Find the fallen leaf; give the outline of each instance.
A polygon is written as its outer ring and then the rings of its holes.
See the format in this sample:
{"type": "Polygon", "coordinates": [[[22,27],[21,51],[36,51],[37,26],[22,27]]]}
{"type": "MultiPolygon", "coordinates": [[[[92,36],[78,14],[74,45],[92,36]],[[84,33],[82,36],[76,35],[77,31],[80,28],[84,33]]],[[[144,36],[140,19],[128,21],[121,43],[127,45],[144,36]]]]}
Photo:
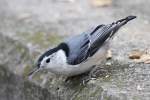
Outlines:
{"type": "Polygon", "coordinates": [[[129,54],[129,58],[132,59],[140,59],[143,53],[144,52],[142,52],[138,50],[134,50],[129,54]]]}
{"type": "Polygon", "coordinates": [[[142,54],[141,61],[142,62],[144,62],[146,64],[150,64],[150,54],[144,54],[143,56],[142,54]]]}
{"type": "Polygon", "coordinates": [[[107,52],[106,58],[107,60],[112,58],[112,52],[113,51],[109,50],[107,52]]]}
{"type": "Polygon", "coordinates": [[[136,50],[132,51],[129,55],[129,57],[130,59],[134,59],[135,62],[140,63],[150,64],[150,53],[146,51],[144,52],[142,52],[138,50],[136,50]]]}
{"type": "Polygon", "coordinates": [[[146,64],[150,64],[150,59],[144,62],[146,64]]]}
{"type": "Polygon", "coordinates": [[[98,7],[104,6],[108,6],[112,4],[112,0],[90,0],[93,6],[98,7]]]}

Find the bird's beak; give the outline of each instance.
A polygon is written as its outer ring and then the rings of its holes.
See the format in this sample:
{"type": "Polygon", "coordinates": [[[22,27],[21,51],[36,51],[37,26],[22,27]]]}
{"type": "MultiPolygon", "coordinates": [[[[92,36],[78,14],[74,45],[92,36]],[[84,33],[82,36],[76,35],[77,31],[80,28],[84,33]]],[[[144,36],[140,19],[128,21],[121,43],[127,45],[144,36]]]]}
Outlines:
{"type": "Polygon", "coordinates": [[[39,63],[35,65],[35,68],[27,75],[29,76],[34,75],[32,74],[36,73],[41,70],[40,63],[39,63]]]}
{"type": "Polygon", "coordinates": [[[32,80],[32,76],[33,77],[35,73],[39,72],[41,69],[42,68],[36,67],[28,74],[29,81],[30,80],[32,80]]]}
{"type": "Polygon", "coordinates": [[[29,76],[30,76],[39,71],[41,69],[37,67],[33,69],[28,75],[29,76]]]}

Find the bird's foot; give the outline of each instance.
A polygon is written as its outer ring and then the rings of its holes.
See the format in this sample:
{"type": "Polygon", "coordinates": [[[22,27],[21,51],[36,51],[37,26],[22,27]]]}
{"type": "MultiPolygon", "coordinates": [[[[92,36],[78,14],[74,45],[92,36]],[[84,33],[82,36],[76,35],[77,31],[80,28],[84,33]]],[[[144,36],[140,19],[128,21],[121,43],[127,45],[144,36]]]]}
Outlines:
{"type": "Polygon", "coordinates": [[[109,74],[107,69],[104,68],[99,66],[93,66],[93,68],[90,72],[86,73],[76,76],[68,77],[65,81],[65,83],[72,83],[73,81],[73,83],[78,81],[79,84],[84,86],[91,80],[95,80],[99,77],[104,77],[108,75],[109,74]]]}
{"type": "Polygon", "coordinates": [[[89,74],[89,77],[92,78],[104,77],[109,74],[108,70],[103,67],[97,66],[93,68],[89,74]]]}
{"type": "Polygon", "coordinates": [[[90,71],[88,76],[87,77],[83,79],[82,84],[85,85],[87,84],[85,83],[87,83],[91,80],[95,80],[99,77],[107,77],[105,76],[109,75],[108,70],[107,70],[102,67],[98,66],[94,66],[94,68],[90,71]]]}

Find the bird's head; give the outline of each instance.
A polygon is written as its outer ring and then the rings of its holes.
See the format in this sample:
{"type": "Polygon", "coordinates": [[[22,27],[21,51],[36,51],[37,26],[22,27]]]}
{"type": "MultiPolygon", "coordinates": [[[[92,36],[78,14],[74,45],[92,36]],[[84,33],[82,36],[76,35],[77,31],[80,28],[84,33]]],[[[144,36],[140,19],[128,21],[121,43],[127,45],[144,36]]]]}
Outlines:
{"type": "Polygon", "coordinates": [[[50,55],[45,56],[41,59],[43,60],[38,59],[37,64],[36,64],[38,68],[42,69],[46,69],[52,65],[52,63],[53,65],[57,57],[57,52],[54,53],[50,55]]]}
{"type": "Polygon", "coordinates": [[[47,69],[53,71],[54,68],[55,70],[57,66],[60,66],[68,61],[65,60],[67,59],[66,55],[66,51],[64,51],[64,48],[63,50],[61,45],[57,47],[49,50],[43,53],[38,59],[35,65],[36,65],[34,70],[29,73],[29,76],[36,72],[41,71],[39,70],[47,69]]]}

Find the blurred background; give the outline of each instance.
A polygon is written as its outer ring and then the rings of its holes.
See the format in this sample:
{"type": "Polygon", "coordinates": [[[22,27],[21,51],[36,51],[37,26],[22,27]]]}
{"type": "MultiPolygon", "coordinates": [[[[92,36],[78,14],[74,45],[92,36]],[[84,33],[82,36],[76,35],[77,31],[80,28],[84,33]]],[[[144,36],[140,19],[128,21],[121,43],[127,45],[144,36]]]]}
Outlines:
{"type": "MultiPolygon", "coordinates": [[[[140,33],[139,30],[142,30],[142,33],[146,33],[144,32],[149,29],[148,24],[149,26],[149,4],[150,4],[148,0],[133,0],[135,1],[128,0],[124,1],[124,0],[73,0],[20,0],[10,0],[12,1],[4,0],[0,0],[0,5],[1,3],[0,10],[0,17],[1,21],[0,26],[0,31],[6,35],[12,36],[12,37],[17,39],[26,44],[32,48],[36,48],[37,49],[40,45],[40,49],[43,46],[49,46],[51,42],[52,44],[55,43],[63,38],[69,35],[74,35],[79,34],[85,31],[91,27],[93,27],[99,24],[107,24],[119,19],[125,17],[129,15],[135,15],[139,18],[135,21],[130,23],[127,27],[128,28],[132,27],[133,28],[129,29],[130,33],[131,31],[130,38],[134,32],[136,34],[140,33]]],[[[126,32],[127,30],[124,29],[126,32]]]]}
{"type": "MultiPolygon", "coordinates": [[[[137,65],[139,67],[133,67],[135,64],[133,60],[129,59],[128,54],[133,50],[143,51],[148,50],[150,51],[150,16],[150,9],[149,11],[150,4],[150,0],[0,0],[0,64],[1,68],[0,75],[0,84],[2,89],[0,91],[0,99],[5,100],[40,100],[40,98],[47,100],[49,96],[43,94],[43,92],[38,91],[48,91],[46,90],[40,90],[39,87],[49,87],[54,92],[55,88],[57,90],[58,86],[62,89],[60,95],[67,88],[63,85],[57,84],[55,83],[59,83],[55,80],[53,83],[48,81],[54,77],[47,78],[47,74],[40,74],[36,77],[31,82],[35,83],[39,86],[37,91],[37,87],[29,92],[23,90],[30,89],[30,85],[25,85],[31,83],[26,83],[22,77],[25,77],[33,67],[33,65],[40,54],[49,48],[53,47],[62,41],[67,37],[75,35],[80,34],[85,31],[92,27],[96,26],[100,24],[108,24],[125,17],[131,15],[137,16],[137,19],[130,22],[121,29],[111,43],[111,47],[113,58],[121,63],[121,65],[127,64],[131,64],[130,68],[127,67],[125,71],[121,71],[112,75],[109,81],[102,80],[99,83],[101,88],[107,90],[104,92],[96,93],[94,94],[103,100],[105,96],[111,99],[108,100],[117,100],[116,98],[120,98],[118,100],[149,100],[150,94],[150,79],[149,81],[150,71],[149,64],[137,65]],[[41,94],[41,96],[36,98],[32,95],[30,99],[30,93],[34,95],[41,94]],[[15,91],[19,91],[20,89],[21,93],[17,95],[15,91]],[[14,87],[16,83],[20,87],[14,87]],[[15,84],[14,80],[18,80],[15,84]],[[9,93],[9,90],[14,91],[9,93]],[[99,93],[102,96],[98,96],[99,93]],[[110,95],[114,95],[111,98],[110,95]],[[10,78],[13,74],[14,76],[10,78]],[[118,80],[117,82],[113,80],[118,80]],[[49,84],[47,86],[47,81],[49,84]]],[[[79,97],[84,94],[85,91],[79,91],[76,86],[74,91],[71,87],[66,94],[67,97],[71,96],[75,96],[79,97]],[[79,94],[73,94],[77,92],[79,94]]],[[[93,93],[85,93],[86,97],[93,93]]],[[[57,98],[56,93],[52,93],[56,96],[57,98]]],[[[92,89],[88,87],[89,91],[92,89]]],[[[98,91],[102,91],[99,88],[98,91]]]]}

